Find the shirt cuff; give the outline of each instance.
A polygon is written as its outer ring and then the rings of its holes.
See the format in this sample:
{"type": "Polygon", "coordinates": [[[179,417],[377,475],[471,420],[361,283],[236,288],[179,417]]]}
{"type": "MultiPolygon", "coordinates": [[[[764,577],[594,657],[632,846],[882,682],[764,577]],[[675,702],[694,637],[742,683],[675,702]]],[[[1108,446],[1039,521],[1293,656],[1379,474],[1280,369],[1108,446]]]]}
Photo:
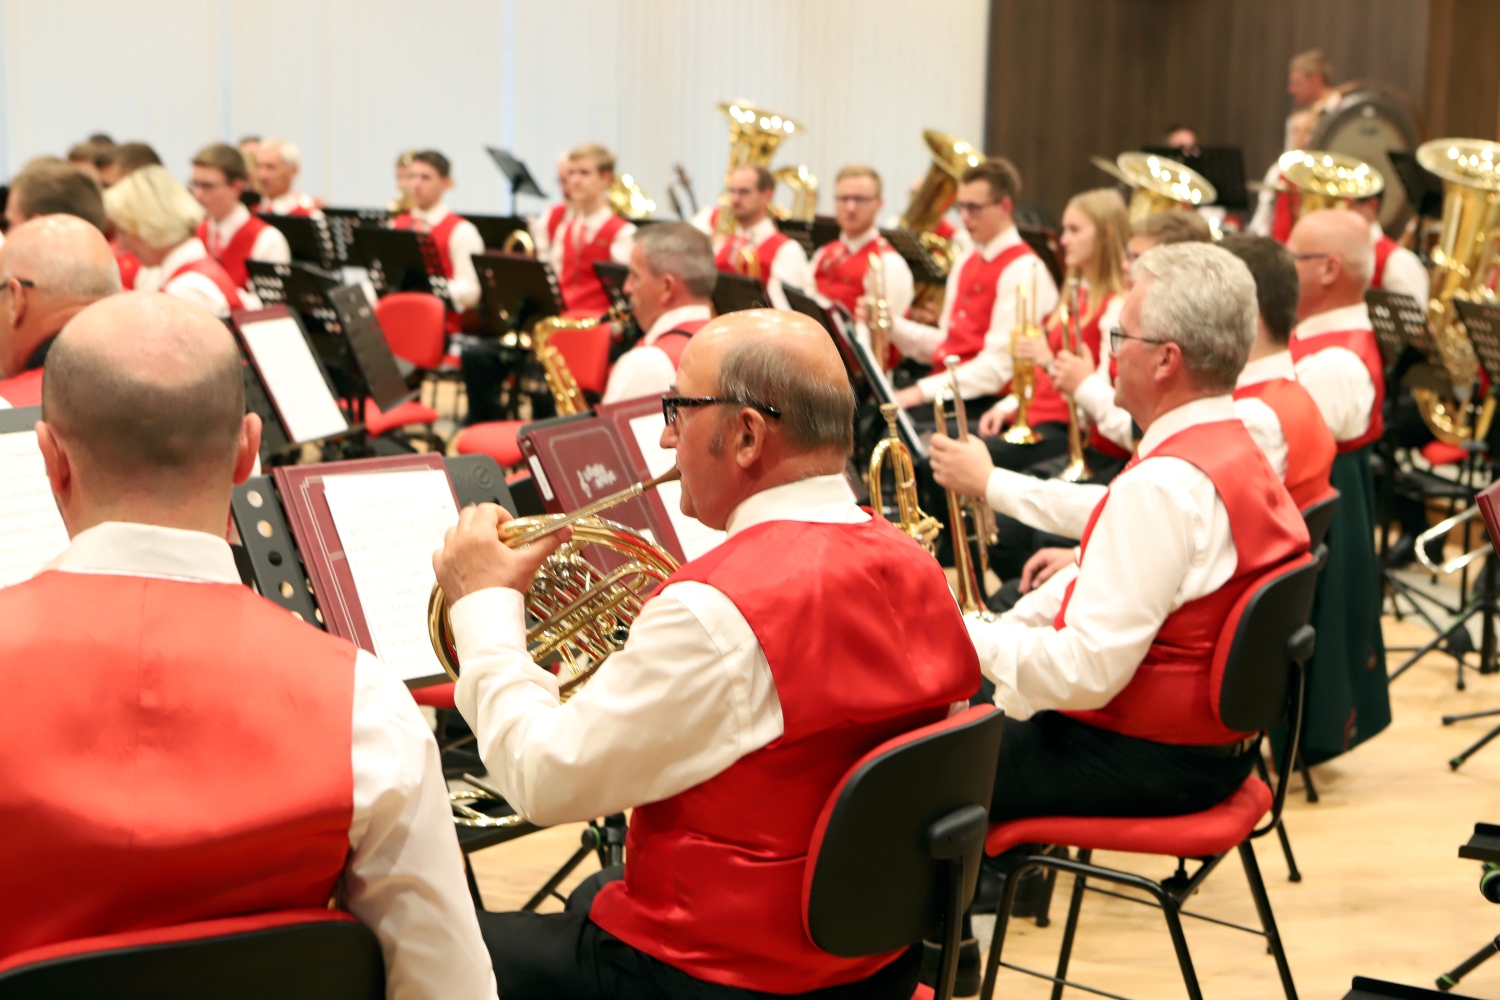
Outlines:
{"type": "Polygon", "coordinates": [[[1095,423],[1102,419],[1103,415],[1113,403],[1113,390],[1102,376],[1095,372],[1082,381],[1074,395],[1075,401],[1095,423]]]}
{"type": "Polygon", "coordinates": [[[527,654],[524,595],[515,590],[501,587],[492,587],[468,594],[450,607],[450,616],[455,646],[460,663],[477,661],[481,657],[499,652],[527,654]]]}
{"type": "Polygon", "coordinates": [[[915,384],[922,392],[924,402],[930,403],[935,399],[942,386],[946,385],[950,380],[950,376],[944,375],[932,375],[918,380],[915,384]]]}

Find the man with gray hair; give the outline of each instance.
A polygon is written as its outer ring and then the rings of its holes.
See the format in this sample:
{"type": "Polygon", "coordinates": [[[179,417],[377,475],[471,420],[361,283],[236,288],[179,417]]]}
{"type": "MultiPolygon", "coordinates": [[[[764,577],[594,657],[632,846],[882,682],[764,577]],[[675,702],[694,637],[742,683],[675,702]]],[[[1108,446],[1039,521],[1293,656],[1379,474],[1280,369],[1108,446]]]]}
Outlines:
{"type": "Polygon", "coordinates": [[[678,363],[691,337],[712,318],[712,293],[718,276],[709,237],[687,223],[662,223],[640,230],[633,245],[625,289],[630,298],[634,317],[645,333],[640,343],[616,360],[601,400],[606,403],[665,393],[674,381],[678,363]]]}
{"type": "MultiPolygon", "coordinates": [[[[1111,346],[1118,361],[1117,400],[1145,431],[1136,455],[1089,511],[1077,485],[1040,481],[1082,542],[1078,571],[1049,621],[1035,612],[1052,582],[1027,596],[997,621],[969,623],[984,673],[995,685],[995,703],[1008,714],[990,816],[997,822],[1035,815],[1176,815],[1206,809],[1233,794],[1251,772],[1253,740],[1224,726],[1210,700],[1209,678],[1216,639],[1235,601],[1259,578],[1307,552],[1308,531],[1280,479],[1235,412],[1232,394],[1255,337],[1257,309],[1255,282],[1244,262],[1212,244],[1186,243],[1155,248],[1140,256],[1111,346]]],[[[932,442],[939,482],[945,479],[939,455],[964,447],[939,435],[932,442]]],[[[993,471],[990,492],[1012,488],[1007,470],[993,471]]],[[[983,496],[971,483],[949,481],[944,484],[983,496]]]]}
{"type": "Polygon", "coordinates": [[[322,218],[321,203],[318,199],[294,190],[293,186],[300,171],[301,153],[296,145],[284,139],[266,138],[258,143],[254,157],[256,182],[262,198],[256,205],[256,213],[322,218]]]}
{"type": "Polygon", "coordinates": [[[75,314],[94,302],[121,291],[119,268],[109,244],[96,226],[71,214],[45,215],[12,228],[9,239],[0,248],[0,406],[31,406],[41,402],[43,365],[55,337],[75,314]]]}

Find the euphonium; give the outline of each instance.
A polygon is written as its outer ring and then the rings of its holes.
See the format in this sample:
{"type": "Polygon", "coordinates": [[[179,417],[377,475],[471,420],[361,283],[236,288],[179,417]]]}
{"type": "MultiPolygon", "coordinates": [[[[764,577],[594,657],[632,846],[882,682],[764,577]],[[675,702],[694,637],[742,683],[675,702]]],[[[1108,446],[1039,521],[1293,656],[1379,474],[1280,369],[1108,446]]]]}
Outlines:
{"type": "Polygon", "coordinates": [[[882,370],[886,370],[890,351],[890,334],[893,323],[886,292],[884,264],[880,254],[872,251],[868,256],[867,274],[871,288],[864,298],[868,314],[867,328],[869,332],[871,354],[875,362],[882,370]]]}
{"type": "MultiPolygon", "coordinates": [[[[932,158],[928,173],[913,194],[906,210],[897,222],[898,227],[914,231],[945,276],[956,260],[956,253],[950,241],[932,231],[954,202],[962,172],[981,161],[983,155],[970,144],[953,136],[933,130],[924,130],[923,136],[932,158]]],[[[916,288],[913,309],[941,310],[945,293],[944,285],[921,284],[916,288]]]]}
{"type": "Polygon", "coordinates": [[[1023,286],[1016,289],[1016,324],[1012,331],[1011,352],[1013,361],[1012,392],[1019,404],[1013,424],[1002,436],[1005,441],[1012,444],[1025,445],[1035,444],[1039,439],[1029,425],[1028,419],[1031,402],[1035,389],[1035,366],[1032,360],[1017,353],[1017,347],[1022,339],[1040,339],[1042,332],[1034,322],[1032,315],[1033,301],[1023,286]]]}
{"type": "MultiPolygon", "coordinates": [[[[1084,302],[1080,280],[1075,276],[1068,279],[1059,316],[1062,332],[1062,347],[1075,355],[1082,356],[1080,327],[1084,302]]],[[[1073,483],[1081,482],[1089,474],[1084,459],[1082,437],[1076,403],[1072,396],[1058,390],[1065,400],[1068,417],[1068,463],[1058,478],[1063,481],[1073,483]]]]}
{"type": "MultiPolygon", "coordinates": [[[[745,100],[718,103],[718,110],[728,118],[730,127],[730,152],[725,178],[725,187],[735,169],[744,166],[769,167],[777,149],[784,140],[802,131],[801,124],[745,100]]],[[[734,231],[735,221],[728,209],[728,195],[720,195],[717,232],[726,235],[734,231]]],[[[816,192],[816,180],[812,184],[812,191],[816,192]]]]}
{"type": "MultiPolygon", "coordinates": [[[[772,173],[777,183],[785,183],[792,192],[793,198],[791,206],[783,212],[785,218],[802,221],[812,221],[816,216],[818,181],[805,165],[781,167],[772,173]]],[[[773,206],[774,211],[779,206],[773,206]]]]}
{"type": "Polygon", "coordinates": [[[607,196],[611,209],[618,215],[628,220],[637,220],[650,217],[656,209],[656,203],[646,195],[630,174],[621,174],[614,177],[609,187],[607,196]]]}
{"type": "Polygon", "coordinates": [[[930,552],[934,552],[936,539],[942,528],[941,522],[920,509],[914,469],[910,453],[897,433],[897,403],[882,403],[880,409],[888,425],[888,435],[877,444],[871,456],[868,477],[871,510],[875,515],[885,519],[882,473],[888,464],[893,477],[895,497],[899,521],[896,525],[930,552]]]}
{"type": "MultiPolygon", "coordinates": [[[[527,615],[537,623],[527,629],[528,651],[537,663],[557,661],[561,700],[571,697],[627,639],[629,629],[652,590],[679,568],[673,557],[632,528],[595,516],[603,511],[681,477],[676,466],[657,478],[636,484],[567,515],[557,514],[512,519],[500,525],[499,536],[506,546],[516,549],[569,526],[574,535],[543,563],[525,596],[527,615]],[[604,573],[585,560],[582,552],[590,545],[599,545],[624,557],[624,565],[604,573]]],[[[433,585],[428,608],[428,634],[439,661],[449,675],[457,681],[460,669],[453,640],[448,601],[439,585],[433,585]]]]}
{"type": "Polygon", "coordinates": [[[1095,164],[1128,184],[1133,190],[1128,209],[1129,221],[1133,224],[1156,213],[1177,208],[1192,209],[1210,204],[1217,199],[1216,189],[1208,180],[1181,163],[1151,154],[1131,151],[1119,154],[1112,170],[1107,160],[1095,159],[1095,164]]]}
{"type": "Polygon", "coordinates": [[[514,253],[530,257],[536,257],[536,248],[535,243],[529,232],[523,227],[514,230],[508,234],[502,244],[501,253],[514,253]]]}
{"type": "MultiPolygon", "coordinates": [[[[984,602],[984,594],[980,582],[988,568],[988,546],[998,538],[994,514],[984,499],[968,497],[949,489],[947,494],[955,573],[955,597],[963,614],[987,621],[993,619],[984,602]],[[978,568],[970,549],[971,543],[977,547],[978,568]]],[[[965,406],[957,379],[958,356],[950,355],[944,361],[949,373],[959,442],[969,438],[965,406]]],[[[933,398],[937,432],[946,434],[947,421],[942,390],[933,398]]]]}

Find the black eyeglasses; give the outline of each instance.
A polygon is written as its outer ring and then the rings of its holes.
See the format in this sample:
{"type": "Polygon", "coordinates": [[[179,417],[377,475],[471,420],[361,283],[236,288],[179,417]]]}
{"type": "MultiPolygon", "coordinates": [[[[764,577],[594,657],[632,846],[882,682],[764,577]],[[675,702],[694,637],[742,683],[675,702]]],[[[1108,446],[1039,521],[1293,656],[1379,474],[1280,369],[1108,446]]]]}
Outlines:
{"type": "Polygon", "coordinates": [[[1111,354],[1118,354],[1125,340],[1134,340],[1150,344],[1161,344],[1169,342],[1168,340],[1147,338],[1126,334],[1121,328],[1117,327],[1108,332],[1111,354]]]}
{"type": "Polygon", "coordinates": [[[679,408],[696,408],[723,404],[730,405],[747,406],[757,410],[771,417],[779,419],[782,415],[780,411],[773,407],[753,401],[730,397],[688,397],[664,395],[662,399],[663,413],[666,425],[676,423],[679,408]]]}
{"type": "Polygon", "coordinates": [[[999,199],[986,202],[955,202],[954,207],[961,214],[977,214],[986,208],[1000,204],[1003,199],[999,199]]]}
{"type": "Polygon", "coordinates": [[[0,291],[8,290],[10,281],[13,280],[20,286],[24,288],[35,288],[36,286],[32,280],[12,277],[0,282],[0,291]]]}

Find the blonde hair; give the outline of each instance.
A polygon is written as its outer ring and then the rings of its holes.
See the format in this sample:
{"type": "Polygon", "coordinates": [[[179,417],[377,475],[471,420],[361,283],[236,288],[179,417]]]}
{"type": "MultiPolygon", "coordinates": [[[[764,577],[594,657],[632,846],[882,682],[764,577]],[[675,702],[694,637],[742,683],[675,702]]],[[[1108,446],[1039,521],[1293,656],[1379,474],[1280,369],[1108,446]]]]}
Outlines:
{"type": "Polygon", "coordinates": [[[874,168],[863,164],[852,164],[844,167],[838,172],[835,182],[841,181],[847,178],[867,178],[872,179],[876,187],[876,197],[881,197],[883,193],[883,185],[879,174],[874,168]]]}
{"type": "Polygon", "coordinates": [[[569,161],[580,160],[590,160],[600,172],[613,174],[615,167],[615,156],[608,149],[597,143],[586,143],[573,148],[568,154],[569,161]]]}
{"type": "Polygon", "coordinates": [[[104,200],[106,213],[115,226],[137,236],[154,249],[168,249],[176,246],[192,236],[205,211],[181,183],[164,166],[152,165],[134,171],[105,191],[104,200]]]}
{"type": "Polygon", "coordinates": [[[1333,73],[1332,63],[1322,49],[1313,49],[1296,54],[1289,62],[1289,70],[1300,72],[1310,76],[1320,76],[1326,85],[1331,85],[1333,73]]]}
{"type": "Polygon", "coordinates": [[[1093,254],[1077,276],[1082,278],[1088,286],[1088,304],[1083,318],[1086,323],[1100,312],[1110,297],[1122,292],[1126,286],[1126,245],[1130,235],[1130,229],[1126,205],[1120,195],[1112,188],[1099,188],[1076,194],[1068,203],[1067,208],[1077,210],[1090,220],[1095,230],[1093,254]]]}

